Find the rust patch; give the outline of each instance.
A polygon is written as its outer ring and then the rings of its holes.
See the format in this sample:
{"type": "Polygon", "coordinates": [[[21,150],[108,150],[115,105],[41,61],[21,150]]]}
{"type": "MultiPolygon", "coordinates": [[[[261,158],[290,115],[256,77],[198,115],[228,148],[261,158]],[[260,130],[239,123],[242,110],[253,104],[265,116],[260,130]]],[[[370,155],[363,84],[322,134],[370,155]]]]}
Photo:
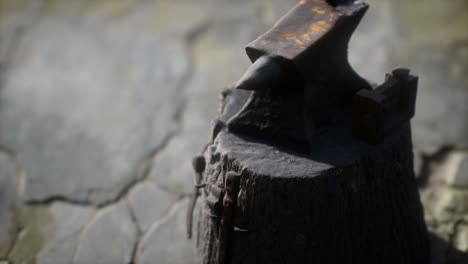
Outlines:
{"type": "Polygon", "coordinates": [[[314,6],[312,9],[312,12],[316,14],[321,15],[325,14],[326,12],[325,10],[318,6],[314,6]]]}
{"type": "Polygon", "coordinates": [[[289,32],[281,35],[280,38],[281,40],[292,41],[294,42],[301,47],[304,47],[305,45],[306,44],[293,33],[289,32]]]}
{"type": "Polygon", "coordinates": [[[311,34],[309,33],[306,33],[302,34],[301,38],[306,41],[310,41],[311,37],[311,34]]]}
{"type": "MultiPolygon", "coordinates": [[[[287,32],[280,35],[279,38],[280,41],[291,41],[298,45],[298,46],[302,48],[312,41],[317,39],[331,29],[334,23],[330,23],[326,20],[319,20],[314,22],[300,32],[295,33],[291,32],[287,32]]],[[[269,44],[266,40],[261,40],[259,44],[263,45],[269,44]]]]}
{"type": "Polygon", "coordinates": [[[320,20],[310,25],[310,30],[309,34],[318,34],[327,32],[332,26],[332,24],[326,21],[322,20],[320,20]]]}
{"type": "Polygon", "coordinates": [[[334,13],[329,13],[329,20],[336,20],[338,16],[339,17],[344,16],[344,13],[338,12],[332,12],[334,13]]]}
{"type": "MultiPolygon", "coordinates": [[[[306,48],[311,46],[334,28],[338,20],[343,19],[343,21],[347,21],[351,15],[345,15],[345,12],[339,11],[324,0],[301,0],[299,4],[279,20],[272,29],[271,29],[249,45],[254,49],[262,49],[262,54],[269,53],[280,55],[288,59],[293,59],[299,56],[306,48]]],[[[366,4],[360,4],[360,6],[351,5],[342,7],[344,10],[348,10],[352,16],[363,16],[359,12],[368,8],[366,4]]]]}

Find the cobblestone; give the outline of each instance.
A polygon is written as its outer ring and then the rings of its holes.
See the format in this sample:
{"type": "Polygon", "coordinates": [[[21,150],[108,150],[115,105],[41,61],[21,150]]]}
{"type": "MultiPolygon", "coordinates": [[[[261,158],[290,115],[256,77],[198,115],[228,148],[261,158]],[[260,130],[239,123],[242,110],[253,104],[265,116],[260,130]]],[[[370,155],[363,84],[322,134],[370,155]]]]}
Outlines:
{"type": "Polygon", "coordinates": [[[161,263],[199,263],[195,251],[195,245],[193,240],[186,240],[186,227],[185,222],[188,203],[188,199],[185,199],[174,206],[168,216],[162,221],[153,226],[142,239],[139,246],[137,254],[137,262],[143,264],[152,264],[156,259],[161,263]],[[166,245],[164,247],[154,246],[162,244],[166,245]]]}
{"type": "Polygon", "coordinates": [[[81,22],[65,23],[43,21],[26,36],[26,40],[17,52],[24,54],[2,91],[0,102],[6,111],[0,111],[0,141],[16,150],[26,172],[25,195],[28,200],[46,200],[50,197],[64,197],[81,202],[102,203],[112,199],[136,177],[137,166],[176,128],[173,119],[179,105],[177,95],[181,80],[188,70],[188,61],[183,45],[175,42],[169,43],[152,36],[138,35],[112,28],[88,27],[81,22]],[[164,83],[155,96],[149,96],[160,83],[164,83]]]}
{"type": "Polygon", "coordinates": [[[73,259],[79,241],[79,236],[81,232],[91,219],[95,211],[91,208],[66,204],[67,203],[58,202],[50,206],[50,211],[52,215],[54,224],[53,230],[47,242],[37,257],[37,263],[72,263],[73,259]]]}
{"type": "MultiPolygon", "coordinates": [[[[0,185],[0,263],[5,260],[11,263],[155,263],[197,263],[192,241],[186,240],[185,227],[186,196],[192,189],[190,159],[208,142],[210,121],[217,111],[219,93],[238,79],[250,63],[242,47],[267,29],[298,0],[197,0],[196,4],[189,0],[132,1],[128,0],[108,1],[82,0],[62,2],[52,1],[0,0],[0,147],[0,185]]],[[[420,77],[417,112],[413,125],[416,173],[427,178],[420,190],[434,247],[434,264],[467,263],[468,183],[468,125],[465,118],[468,114],[467,49],[465,27],[468,16],[467,2],[463,0],[445,2],[437,0],[391,1],[368,0],[372,6],[350,44],[350,63],[366,78],[377,83],[382,82],[385,73],[397,65],[408,66],[420,77]]]]}
{"type": "Polygon", "coordinates": [[[80,240],[73,261],[75,263],[119,263],[126,264],[132,261],[134,246],[136,244],[138,233],[136,223],[134,223],[131,217],[129,208],[124,204],[116,204],[103,209],[98,212],[80,236],[80,240]]]}
{"type": "Polygon", "coordinates": [[[130,206],[133,211],[140,230],[143,233],[147,231],[153,223],[161,219],[167,212],[170,207],[170,205],[174,203],[176,199],[176,195],[163,190],[157,187],[154,183],[148,182],[143,182],[134,187],[129,194],[128,200],[130,206]]]}

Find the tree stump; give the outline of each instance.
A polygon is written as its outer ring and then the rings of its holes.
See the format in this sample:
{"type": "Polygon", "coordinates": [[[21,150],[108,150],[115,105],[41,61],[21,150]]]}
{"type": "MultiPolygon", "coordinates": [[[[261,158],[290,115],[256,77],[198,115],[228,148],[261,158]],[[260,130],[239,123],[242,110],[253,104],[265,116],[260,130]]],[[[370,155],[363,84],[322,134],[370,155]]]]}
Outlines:
{"type": "MultiPolygon", "coordinates": [[[[364,263],[396,264],[407,263],[429,263],[429,248],[422,208],[414,175],[411,132],[409,123],[396,130],[378,145],[369,145],[351,137],[351,117],[346,114],[335,119],[332,126],[319,134],[317,145],[310,155],[299,154],[252,138],[244,137],[222,130],[204,153],[207,163],[205,174],[206,188],[202,195],[205,202],[199,203],[198,235],[197,244],[204,263],[364,263]],[[227,239],[220,230],[220,218],[211,212],[206,202],[213,186],[223,189],[225,176],[230,170],[240,174],[240,182],[231,235],[227,239]],[[227,257],[218,256],[220,240],[226,248],[222,251],[227,257]]],[[[249,95],[244,91],[234,90],[226,93],[221,105],[219,119],[225,121],[238,111],[249,95]]]]}

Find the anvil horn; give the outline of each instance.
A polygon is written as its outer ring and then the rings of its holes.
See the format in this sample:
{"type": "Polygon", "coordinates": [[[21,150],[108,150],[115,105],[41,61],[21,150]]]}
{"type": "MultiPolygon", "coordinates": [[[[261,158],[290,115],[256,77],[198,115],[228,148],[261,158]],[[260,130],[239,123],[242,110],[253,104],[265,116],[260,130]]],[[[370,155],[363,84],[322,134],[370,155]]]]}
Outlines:
{"type": "Polygon", "coordinates": [[[368,88],[368,84],[359,77],[351,68],[347,59],[347,46],[352,34],[368,8],[367,4],[356,1],[346,1],[347,4],[335,6],[324,0],[303,0],[284,16],[268,31],[246,46],[246,52],[250,59],[254,63],[251,67],[237,83],[236,88],[247,90],[262,90],[267,87],[274,89],[280,86],[284,86],[284,82],[288,77],[291,65],[301,74],[304,79],[312,79],[323,80],[327,83],[337,84],[344,89],[350,88],[350,95],[363,88],[368,88]]]}
{"type": "Polygon", "coordinates": [[[284,80],[283,67],[279,61],[274,59],[271,57],[264,56],[255,61],[255,62],[247,71],[239,81],[237,82],[236,87],[237,89],[250,90],[262,90],[273,87],[280,83],[283,77],[284,80]]]}

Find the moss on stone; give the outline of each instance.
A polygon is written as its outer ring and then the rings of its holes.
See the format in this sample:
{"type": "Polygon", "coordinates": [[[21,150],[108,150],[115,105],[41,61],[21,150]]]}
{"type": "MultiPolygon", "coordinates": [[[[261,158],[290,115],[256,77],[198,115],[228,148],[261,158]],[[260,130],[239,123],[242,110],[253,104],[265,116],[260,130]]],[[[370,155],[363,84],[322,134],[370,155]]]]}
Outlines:
{"type": "Polygon", "coordinates": [[[53,228],[54,224],[54,219],[48,210],[48,207],[42,206],[30,206],[19,208],[16,212],[16,220],[20,227],[19,232],[16,237],[15,244],[11,250],[8,259],[14,263],[22,263],[33,264],[37,261],[35,259],[37,255],[43,247],[53,228]]]}
{"type": "MultiPolygon", "coordinates": [[[[3,259],[7,259],[8,255],[14,244],[16,237],[17,232],[19,228],[16,215],[14,214],[13,213],[10,217],[8,236],[6,240],[3,244],[0,244],[0,260],[3,259]]],[[[15,212],[15,208],[11,208],[14,210],[15,212]]]]}

